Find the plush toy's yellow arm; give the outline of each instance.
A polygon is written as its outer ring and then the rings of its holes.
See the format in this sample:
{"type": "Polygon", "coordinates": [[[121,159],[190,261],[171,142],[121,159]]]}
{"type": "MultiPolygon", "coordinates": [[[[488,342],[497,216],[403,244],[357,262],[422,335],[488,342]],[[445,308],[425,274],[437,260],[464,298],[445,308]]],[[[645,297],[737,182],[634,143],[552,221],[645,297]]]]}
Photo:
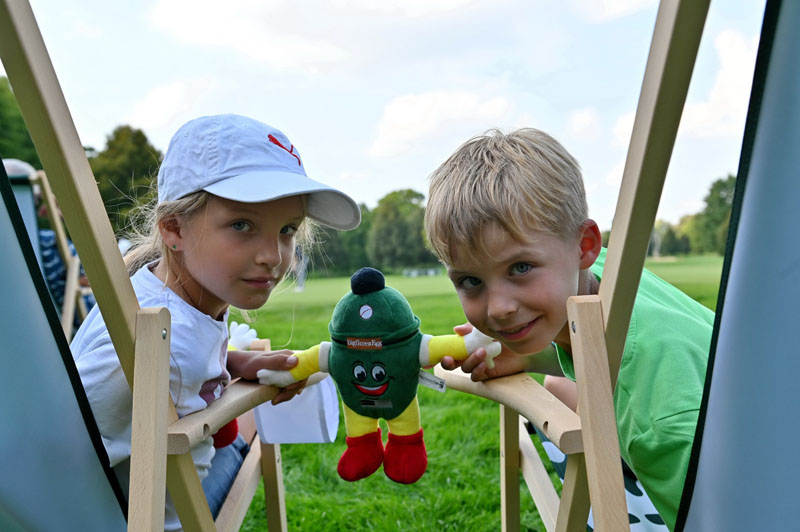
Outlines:
{"type": "MultiPolygon", "coordinates": [[[[320,351],[323,344],[319,344],[303,351],[293,353],[298,359],[298,365],[289,371],[296,381],[299,381],[307,378],[313,374],[319,372],[321,368],[320,361],[320,351]]],[[[328,349],[325,350],[326,360],[328,349]]]]}
{"type": "Polygon", "coordinates": [[[465,336],[453,335],[441,335],[437,336],[423,335],[420,351],[420,363],[422,367],[438,364],[446,356],[450,356],[457,360],[462,360],[479,348],[485,348],[487,353],[486,362],[489,367],[493,367],[493,359],[500,353],[501,347],[497,341],[481,333],[478,329],[474,329],[465,336]]]}
{"type": "Polygon", "coordinates": [[[428,363],[425,365],[433,365],[437,364],[446,356],[450,356],[457,360],[464,360],[468,355],[467,349],[465,344],[464,337],[454,334],[450,335],[431,336],[428,345],[428,363]]]}

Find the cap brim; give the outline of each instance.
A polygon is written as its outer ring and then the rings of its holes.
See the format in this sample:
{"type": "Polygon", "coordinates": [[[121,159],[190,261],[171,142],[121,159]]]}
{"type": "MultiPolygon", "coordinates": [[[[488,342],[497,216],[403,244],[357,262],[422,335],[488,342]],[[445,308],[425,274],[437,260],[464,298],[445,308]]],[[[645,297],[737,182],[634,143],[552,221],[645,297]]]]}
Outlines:
{"type": "Polygon", "coordinates": [[[256,203],[275,200],[286,197],[298,195],[310,195],[307,204],[308,216],[323,225],[340,230],[354,229],[360,224],[361,216],[360,208],[352,198],[340,191],[309,178],[303,174],[281,171],[249,172],[248,173],[224,179],[205,187],[204,190],[216,196],[235,201],[247,203],[256,203]]]}

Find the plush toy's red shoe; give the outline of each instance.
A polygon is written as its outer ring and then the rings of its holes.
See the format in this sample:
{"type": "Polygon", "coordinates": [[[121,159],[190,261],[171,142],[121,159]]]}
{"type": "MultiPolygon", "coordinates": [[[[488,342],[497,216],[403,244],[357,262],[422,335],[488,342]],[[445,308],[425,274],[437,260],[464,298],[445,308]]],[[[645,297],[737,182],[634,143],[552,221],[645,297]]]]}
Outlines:
{"type": "Polygon", "coordinates": [[[381,432],[380,428],[375,432],[356,437],[346,437],[347,448],[340,458],[337,469],[341,478],[347,481],[353,482],[369,476],[379,468],[384,458],[384,450],[381,437],[381,432]]]}
{"type": "Polygon", "coordinates": [[[416,482],[425,472],[427,465],[427,455],[423,439],[423,429],[413,435],[401,436],[389,433],[384,458],[384,473],[392,480],[399,483],[408,484],[416,482]]]}
{"type": "Polygon", "coordinates": [[[213,435],[213,444],[215,448],[221,448],[231,444],[236,438],[238,434],[238,420],[235,418],[221,428],[218,432],[213,435]]]}

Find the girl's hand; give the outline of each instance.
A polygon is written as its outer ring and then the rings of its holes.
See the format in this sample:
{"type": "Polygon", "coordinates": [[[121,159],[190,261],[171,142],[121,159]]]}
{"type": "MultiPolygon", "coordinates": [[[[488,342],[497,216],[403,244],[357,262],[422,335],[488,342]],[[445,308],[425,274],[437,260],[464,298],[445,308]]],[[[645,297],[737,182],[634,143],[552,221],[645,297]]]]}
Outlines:
{"type": "MultiPolygon", "coordinates": [[[[228,351],[228,368],[234,376],[239,376],[248,380],[258,380],[257,373],[261,370],[281,371],[286,373],[297,365],[298,360],[291,350],[281,350],[268,352],[248,351],[228,351]],[[239,367],[240,371],[234,372],[234,367],[239,367]]],[[[291,383],[279,388],[279,392],[271,401],[273,405],[285,402],[301,392],[307,383],[305,379],[301,381],[291,383]]]]}

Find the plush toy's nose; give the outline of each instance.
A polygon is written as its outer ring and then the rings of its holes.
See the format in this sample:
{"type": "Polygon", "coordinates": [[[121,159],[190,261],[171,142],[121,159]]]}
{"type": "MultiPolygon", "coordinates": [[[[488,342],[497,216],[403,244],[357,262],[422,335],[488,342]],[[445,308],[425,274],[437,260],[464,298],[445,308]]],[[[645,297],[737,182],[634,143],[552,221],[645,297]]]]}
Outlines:
{"type": "Polygon", "coordinates": [[[360,295],[378,291],[385,287],[385,279],[383,274],[379,270],[368,267],[357,270],[351,277],[351,289],[354,294],[360,295]]]}

